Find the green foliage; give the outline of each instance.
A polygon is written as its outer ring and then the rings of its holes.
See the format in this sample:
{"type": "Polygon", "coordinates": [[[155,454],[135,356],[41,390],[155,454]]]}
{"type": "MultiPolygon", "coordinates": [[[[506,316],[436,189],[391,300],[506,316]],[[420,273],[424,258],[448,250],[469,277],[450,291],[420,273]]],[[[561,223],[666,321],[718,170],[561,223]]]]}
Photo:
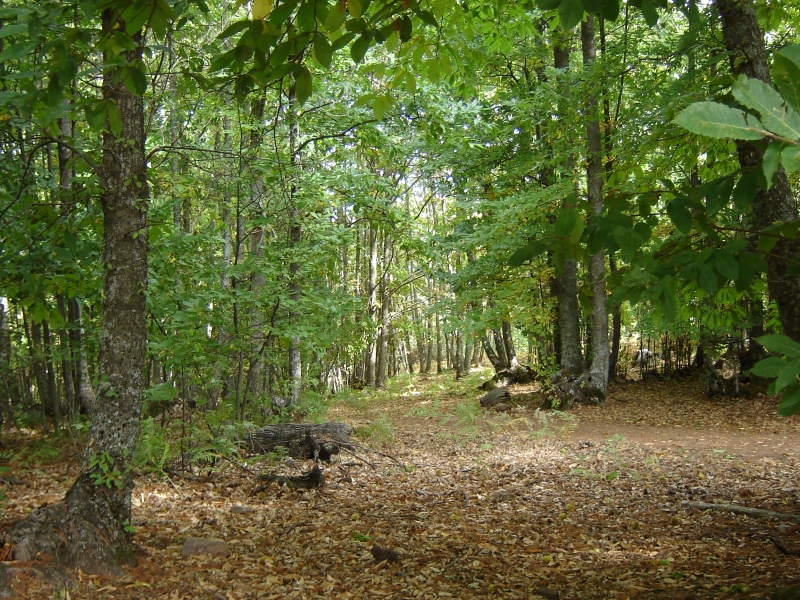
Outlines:
{"type": "Polygon", "coordinates": [[[758,342],[768,350],[783,355],[779,357],[772,357],[759,361],[750,371],[757,376],[774,379],[769,388],[769,393],[774,395],[781,394],[781,401],[778,407],[778,413],[782,416],[789,416],[800,412],[800,344],[784,335],[774,334],[757,338],[758,342]]]}
{"type": "Polygon", "coordinates": [[[142,420],[142,427],[138,444],[134,455],[133,462],[134,468],[151,470],[160,474],[164,474],[164,468],[174,456],[171,443],[167,440],[165,432],[156,422],[152,416],[142,420]]]}
{"type": "Polygon", "coordinates": [[[97,486],[104,486],[110,489],[115,487],[121,489],[123,485],[123,473],[116,461],[108,452],[102,452],[91,457],[88,467],[90,472],[89,476],[97,486]]]}

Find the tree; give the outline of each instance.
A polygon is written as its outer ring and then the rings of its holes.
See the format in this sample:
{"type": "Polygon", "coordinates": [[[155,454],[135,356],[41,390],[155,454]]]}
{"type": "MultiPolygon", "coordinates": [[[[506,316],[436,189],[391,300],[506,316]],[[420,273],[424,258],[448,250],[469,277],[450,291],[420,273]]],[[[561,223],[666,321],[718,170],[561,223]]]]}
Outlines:
{"type": "MultiPolygon", "coordinates": [[[[90,441],[86,446],[79,476],[61,503],[39,509],[8,533],[15,546],[14,555],[17,560],[30,560],[39,552],[56,557],[63,564],[96,573],[121,573],[119,563],[132,559],[129,532],[133,475],[129,460],[137,445],[144,384],[143,374],[147,335],[145,304],[148,241],[147,214],[149,195],[146,173],[142,64],[144,24],[132,27],[126,19],[127,3],[115,3],[102,11],[99,46],[103,52],[102,103],[108,115],[103,134],[102,162],[98,170],[104,226],[103,260],[104,270],[104,298],[97,391],[98,397],[91,409],[90,441]],[[119,35],[124,41],[124,46],[116,45],[111,40],[119,41],[119,35]]],[[[163,15],[154,5],[155,14],[163,15]]]]}

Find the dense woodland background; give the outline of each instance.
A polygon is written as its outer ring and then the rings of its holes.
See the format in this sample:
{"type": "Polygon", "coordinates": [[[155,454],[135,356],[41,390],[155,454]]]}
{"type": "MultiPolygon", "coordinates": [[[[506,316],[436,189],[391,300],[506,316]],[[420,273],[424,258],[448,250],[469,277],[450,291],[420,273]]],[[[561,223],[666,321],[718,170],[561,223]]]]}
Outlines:
{"type": "Polygon", "coordinates": [[[3,4],[0,15],[0,413],[6,421],[57,429],[91,418],[92,433],[72,502],[97,502],[88,478],[120,489],[118,500],[93,509],[121,527],[130,511],[130,455],[139,435],[140,409],[150,436],[172,409],[213,411],[222,423],[322,415],[326,397],[348,386],[382,387],[396,374],[453,370],[456,378],[486,360],[508,380],[540,380],[551,405],[568,409],[575,401],[603,404],[607,383],[637,360],[642,370],[671,374],[694,368],[713,393],[740,394],[740,375],[776,349],[758,373],[776,378],[785,415],[800,409],[800,268],[797,238],[798,101],[800,4],[789,2],[639,0],[623,4],[574,0],[508,1],[300,2],[84,1],[3,4]],[[687,107],[728,115],[715,121],[687,107]]]}

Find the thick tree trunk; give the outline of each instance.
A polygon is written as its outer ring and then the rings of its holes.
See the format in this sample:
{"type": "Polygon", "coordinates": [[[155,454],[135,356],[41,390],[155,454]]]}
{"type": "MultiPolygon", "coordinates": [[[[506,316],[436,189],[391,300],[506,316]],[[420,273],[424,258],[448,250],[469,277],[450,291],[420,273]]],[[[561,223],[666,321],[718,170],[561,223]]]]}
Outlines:
{"type": "MultiPolygon", "coordinates": [[[[605,254],[602,249],[590,257],[589,272],[592,289],[592,358],[589,374],[588,385],[592,388],[593,394],[598,402],[604,402],[609,376],[608,316],[606,308],[606,283],[605,254]]],[[[590,91],[586,105],[586,111],[589,118],[587,125],[587,183],[588,199],[596,218],[602,214],[603,203],[602,192],[602,152],[599,107],[596,92],[590,91]]],[[[594,15],[589,14],[581,25],[582,48],[584,68],[591,68],[596,60],[596,53],[594,15]]]]}
{"type": "MultiPolygon", "coordinates": [[[[14,559],[31,560],[40,552],[55,557],[63,564],[91,573],[122,574],[119,564],[133,559],[127,527],[130,523],[133,473],[130,463],[138,439],[147,333],[145,303],[148,240],[146,216],[149,194],[146,173],[143,99],[129,91],[116,67],[104,73],[103,98],[119,110],[121,131],[114,133],[112,127],[103,135],[103,154],[100,198],[104,217],[104,299],[101,323],[98,394],[103,399],[92,406],[90,430],[79,477],[61,503],[34,510],[29,517],[7,533],[14,545],[14,559]]],[[[107,35],[126,26],[111,9],[102,12],[102,30],[107,35]]],[[[133,37],[135,47],[123,55],[128,64],[142,64],[142,34],[133,37]]],[[[105,55],[106,62],[117,58],[105,55]]]]}
{"type": "MultiPolygon", "coordinates": [[[[763,33],[758,23],[754,4],[746,0],[714,0],[721,19],[723,36],[726,48],[731,54],[732,71],[734,75],[744,74],[749,77],[757,79],[769,85],[771,81],[763,33]]],[[[787,268],[800,257],[800,241],[782,238],[766,258],[768,267],[768,287],[770,299],[776,302],[784,333],[800,343],[800,275],[787,275],[787,268]]],[[[759,187],[752,208],[755,228],[762,229],[778,221],[788,222],[798,218],[797,206],[784,170],[780,168],[775,175],[772,187],[767,191],[759,187]]],[[[764,153],[763,146],[746,141],[736,141],[740,166],[744,169],[760,168],[764,153]]]]}
{"type": "MultiPolygon", "coordinates": [[[[561,360],[560,367],[563,372],[575,374],[582,373],[585,367],[581,346],[579,322],[580,314],[577,296],[577,263],[575,259],[567,256],[564,260],[560,276],[560,284],[558,288],[558,330],[560,337],[561,360]]],[[[570,32],[561,39],[557,40],[554,50],[554,65],[556,69],[569,69],[569,40],[570,32]]],[[[566,161],[568,169],[572,167],[573,160],[569,156],[566,161]]]]}

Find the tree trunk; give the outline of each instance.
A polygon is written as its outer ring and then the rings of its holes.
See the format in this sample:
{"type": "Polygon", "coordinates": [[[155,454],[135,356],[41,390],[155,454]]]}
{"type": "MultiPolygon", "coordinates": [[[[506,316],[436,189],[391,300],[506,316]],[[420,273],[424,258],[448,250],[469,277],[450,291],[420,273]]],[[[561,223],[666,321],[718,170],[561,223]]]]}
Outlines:
{"type": "Polygon", "coordinates": [[[377,303],[378,285],[377,278],[378,262],[377,243],[377,231],[374,224],[370,224],[369,229],[369,251],[370,251],[368,280],[369,290],[369,300],[368,311],[370,319],[370,333],[369,347],[367,356],[366,375],[366,384],[372,387],[376,387],[377,337],[377,330],[376,328],[378,308],[377,303]]]}
{"type": "MultiPolygon", "coordinates": [[[[14,545],[14,559],[24,561],[31,560],[40,552],[55,557],[63,564],[91,573],[123,574],[119,564],[133,559],[127,528],[130,524],[133,473],[130,463],[138,441],[147,332],[145,301],[148,241],[146,216],[149,193],[146,175],[143,99],[126,88],[118,67],[110,67],[103,75],[103,99],[118,109],[121,127],[116,133],[110,125],[104,134],[100,198],[104,219],[104,248],[103,252],[104,298],[101,326],[98,393],[103,400],[92,407],[90,432],[78,478],[62,502],[34,510],[31,515],[7,533],[14,545]]],[[[102,31],[105,36],[125,29],[125,24],[111,8],[102,13],[102,31]]],[[[142,32],[133,35],[133,48],[122,55],[128,65],[140,65],[142,56],[142,32]]],[[[117,58],[106,54],[104,58],[107,64],[117,58]]]]}
{"type": "Polygon", "coordinates": [[[376,387],[385,389],[387,377],[390,315],[389,309],[390,307],[390,287],[391,280],[389,272],[389,267],[392,257],[392,240],[388,230],[385,235],[383,247],[383,266],[382,264],[383,275],[381,279],[380,290],[381,303],[380,312],[380,324],[378,346],[378,359],[376,381],[376,387]]]}
{"type": "MultiPolygon", "coordinates": [[[[580,314],[577,296],[577,261],[573,258],[565,256],[560,276],[558,303],[558,329],[560,336],[561,359],[560,364],[562,371],[574,374],[583,373],[585,366],[581,346],[579,320],[580,314]]],[[[569,69],[569,40],[570,32],[561,39],[557,40],[554,50],[554,65],[556,69],[569,69]]],[[[566,161],[568,169],[572,168],[573,159],[569,156],[566,161]]]]}
{"type": "Polygon", "coordinates": [[[47,371],[47,376],[48,394],[51,405],[51,409],[55,432],[60,431],[61,427],[60,401],[56,381],[56,376],[53,359],[53,349],[52,338],[49,326],[49,322],[46,319],[42,321],[42,328],[47,371]]]}
{"type": "Polygon", "coordinates": [[[507,320],[503,320],[501,325],[502,329],[502,334],[503,344],[507,361],[508,367],[512,371],[516,369],[519,365],[513,341],[511,323],[507,320]]]}
{"type": "MultiPolygon", "coordinates": [[[[588,382],[597,401],[601,403],[605,400],[609,374],[608,319],[606,307],[606,285],[605,252],[601,249],[590,257],[589,272],[592,289],[592,357],[588,382]]],[[[603,210],[602,168],[602,146],[597,95],[592,89],[588,95],[586,110],[589,120],[587,124],[587,185],[588,197],[594,216],[599,218],[603,210]]],[[[594,65],[596,58],[594,15],[589,13],[581,25],[582,50],[584,67],[588,70],[594,65]]]]}
{"type": "Polygon", "coordinates": [[[85,350],[83,346],[83,329],[82,308],[78,298],[71,298],[68,303],[68,314],[71,325],[70,336],[75,358],[75,376],[74,381],[75,395],[80,405],[81,413],[88,416],[95,401],[94,389],[91,382],[85,350]]]}
{"type": "MultiPolygon", "coordinates": [[[[771,81],[763,33],[758,23],[754,5],[746,0],[714,0],[721,19],[723,36],[726,48],[731,54],[731,67],[734,75],[744,74],[770,85],[771,81]]],[[[800,274],[788,275],[787,269],[800,255],[800,241],[782,238],[766,258],[768,269],[767,277],[770,299],[775,301],[784,331],[793,340],[800,342],[800,274]]],[[[797,206],[784,170],[780,168],[775,175],[772,187],[768,190],[759,187],[752,207],[755,228],[762,229],[778,221],[789,222],[798,218],[797,206]]],[[[764,154],[763,146],[747,141],[736,141],[740,166],[746,170],[760,168],[764,154]]]]}
{"type": "MultiPolygon", "coordinates": [[[[293,333],[290,339],[288,355],[290,382],[290,403],[295,404],[299,401],[302,385],[302,370],[301,341],[299,333],[293,333]]],[[[298,108],[296,97],[296,82],[293,77],[289,93],[291,167],[297,171],[301,165],[301,158],[298,146],[299,139],[298,108]]],[[[302,290],[300,278],[301,262],[294,257],[289,266],[290,281],[289,286],[290,295],[293,305],[289,315],[291,324],[299,331],[299,313],[298,308],[302,298],[302,290]]],[[[297,205],[297,193],[296,184],[292,184],[291,193],[292,203],[291,207],[290,248],[291,253],[298,252],[303,234],[300,218],[300,212],[297,205]]],[[[293,172],[291,177],[296,178],[297,173],[293,172]]]]}

